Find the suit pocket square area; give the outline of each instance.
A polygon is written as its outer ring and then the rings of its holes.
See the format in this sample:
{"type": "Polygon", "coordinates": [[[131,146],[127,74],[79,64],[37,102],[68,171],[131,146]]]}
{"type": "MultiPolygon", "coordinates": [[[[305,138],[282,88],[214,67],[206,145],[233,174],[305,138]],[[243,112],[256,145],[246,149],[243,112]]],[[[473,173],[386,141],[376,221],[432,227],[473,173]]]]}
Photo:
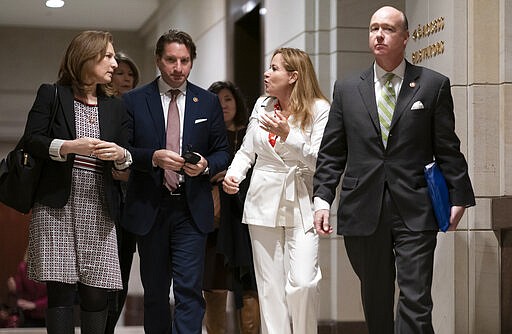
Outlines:
{"type": "Polygon", "coordinates": [[[421,101],[417,101],[412,105],[411,110],[415,110],[424,109],[424,106],[422,102],[421,101]]]}
{"type": "Polygon", "coordinates": [[[195,124],[201,123],[207,121],[207,119],[205,118],[201,118],[203,119],[197,119],[195,120],[195,124]]]}

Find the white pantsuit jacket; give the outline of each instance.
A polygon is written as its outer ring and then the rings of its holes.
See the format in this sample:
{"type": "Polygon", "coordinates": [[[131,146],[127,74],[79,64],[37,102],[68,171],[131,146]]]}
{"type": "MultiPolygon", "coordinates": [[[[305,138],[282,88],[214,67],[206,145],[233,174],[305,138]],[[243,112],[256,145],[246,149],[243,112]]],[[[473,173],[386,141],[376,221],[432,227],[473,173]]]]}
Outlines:
{"type": "Polygon", "coordinates": [[[317,155],[327,121],[330,105],[326,100],[317,100],[314,105],[312,122],[304,131],[294,122],[292,115],[288,120],[290,131],[285,143],[279,138],[273,148],[268,139],[268,132],[259,127],[259,119],[261,114],[273,115],[277,100],[272,97],[265,96],[258,99],[251,114],[247,131],[242,145],[236,154],[227,172],[227,176],[234,176],[241,182],[245,177],[248,170],[254,165],[253,172],[245,203],[242,222],[248,224],[271,227],[282,226],[302,226],[305,232],[313,228],[312,181],[316,163],[317,155]],[[282,219],[286,216],[292,219],[282,219]]]}

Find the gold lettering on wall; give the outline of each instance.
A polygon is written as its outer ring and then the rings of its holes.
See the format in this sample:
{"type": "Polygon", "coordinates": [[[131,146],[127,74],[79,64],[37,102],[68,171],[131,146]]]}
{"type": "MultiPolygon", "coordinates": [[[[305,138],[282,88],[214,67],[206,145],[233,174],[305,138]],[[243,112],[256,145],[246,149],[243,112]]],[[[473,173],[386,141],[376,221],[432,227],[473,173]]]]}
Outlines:
{"type": "Polygon", "coordinates": [[[423,61],[424,60],[437,56],[444,53],[445,43],[444,41],[440,41],[414,52],[412,52],[412,62],[413,64],[417,64],[423,61]]]}
{"type": "Polygon", "coordinates": [[[412,36],[413,40],[420,39],[424,37],[427,37],[444,29],[445,24],[445,20],[444,17],[439,17],[426,24],[422,26],[422,25],[418,24],[418,26],[413,32],[412,36]]]}
{"type": "MultiPolygon", "coordinates": [[[[439,17],[424,25],[418,24],[417,28],[413,31],[412,35],[412,39],[415,41],[432,35],[444,30],[445,24],[445,17],[439,17]]],[[[438,41],[423,48],[416,51],[412,52],[412,63],[417,64],[425,60],[430,58],[435,57],[444,53],[445,45],[445,41],[438,41]]]]}

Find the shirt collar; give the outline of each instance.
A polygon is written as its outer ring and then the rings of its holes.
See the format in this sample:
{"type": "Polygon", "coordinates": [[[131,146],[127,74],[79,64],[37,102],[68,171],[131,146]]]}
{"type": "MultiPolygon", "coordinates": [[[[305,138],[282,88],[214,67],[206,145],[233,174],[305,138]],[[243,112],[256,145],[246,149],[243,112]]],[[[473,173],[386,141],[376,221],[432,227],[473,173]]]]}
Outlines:
{"type": "Polygon", "coordinates": [[[405,69],[406,65],[405,60],[404,58],[401,63],[393,70],[390,72],[388,72],[383,69],[375,62],[374,63],[374,82],[376,82],[380,80],[386,73],[393,73],[395,76],[400,78],[400,81],[404,81],[403,80],[405,73],[405,69]]]}
{"type": "MultiPolygon", "coordinates": [[[[160,95],[164,95],[167,94],[168,91],[172,89],[177,89],[171,87],[163,80],[161,76],[160,76],[157,81],[160,95]]],[[[187,81],[186,81],[179,87],[178,88],[183,95],[187,95],[186,94],[187,81]]]]}

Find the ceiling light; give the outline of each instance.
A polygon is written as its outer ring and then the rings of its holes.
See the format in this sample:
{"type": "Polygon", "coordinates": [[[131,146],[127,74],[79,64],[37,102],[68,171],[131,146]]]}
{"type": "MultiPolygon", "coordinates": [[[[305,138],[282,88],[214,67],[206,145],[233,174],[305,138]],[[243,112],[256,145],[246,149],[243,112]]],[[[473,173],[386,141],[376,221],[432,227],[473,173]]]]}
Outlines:
{"type": "Polygon", "coordinates": [[[253,1],[249,1],[242,5],[242,9],[243,13],[247,13],[251,12],[254,8],[255,6],[256,8],[256,3],[253,1]]]}
{"type": "Polygon", "coordinates": [[[47,0],[46,2],[46,6],[52,8],[59,8],[64,6],[64,1],[62,0],[47,0]]]}

